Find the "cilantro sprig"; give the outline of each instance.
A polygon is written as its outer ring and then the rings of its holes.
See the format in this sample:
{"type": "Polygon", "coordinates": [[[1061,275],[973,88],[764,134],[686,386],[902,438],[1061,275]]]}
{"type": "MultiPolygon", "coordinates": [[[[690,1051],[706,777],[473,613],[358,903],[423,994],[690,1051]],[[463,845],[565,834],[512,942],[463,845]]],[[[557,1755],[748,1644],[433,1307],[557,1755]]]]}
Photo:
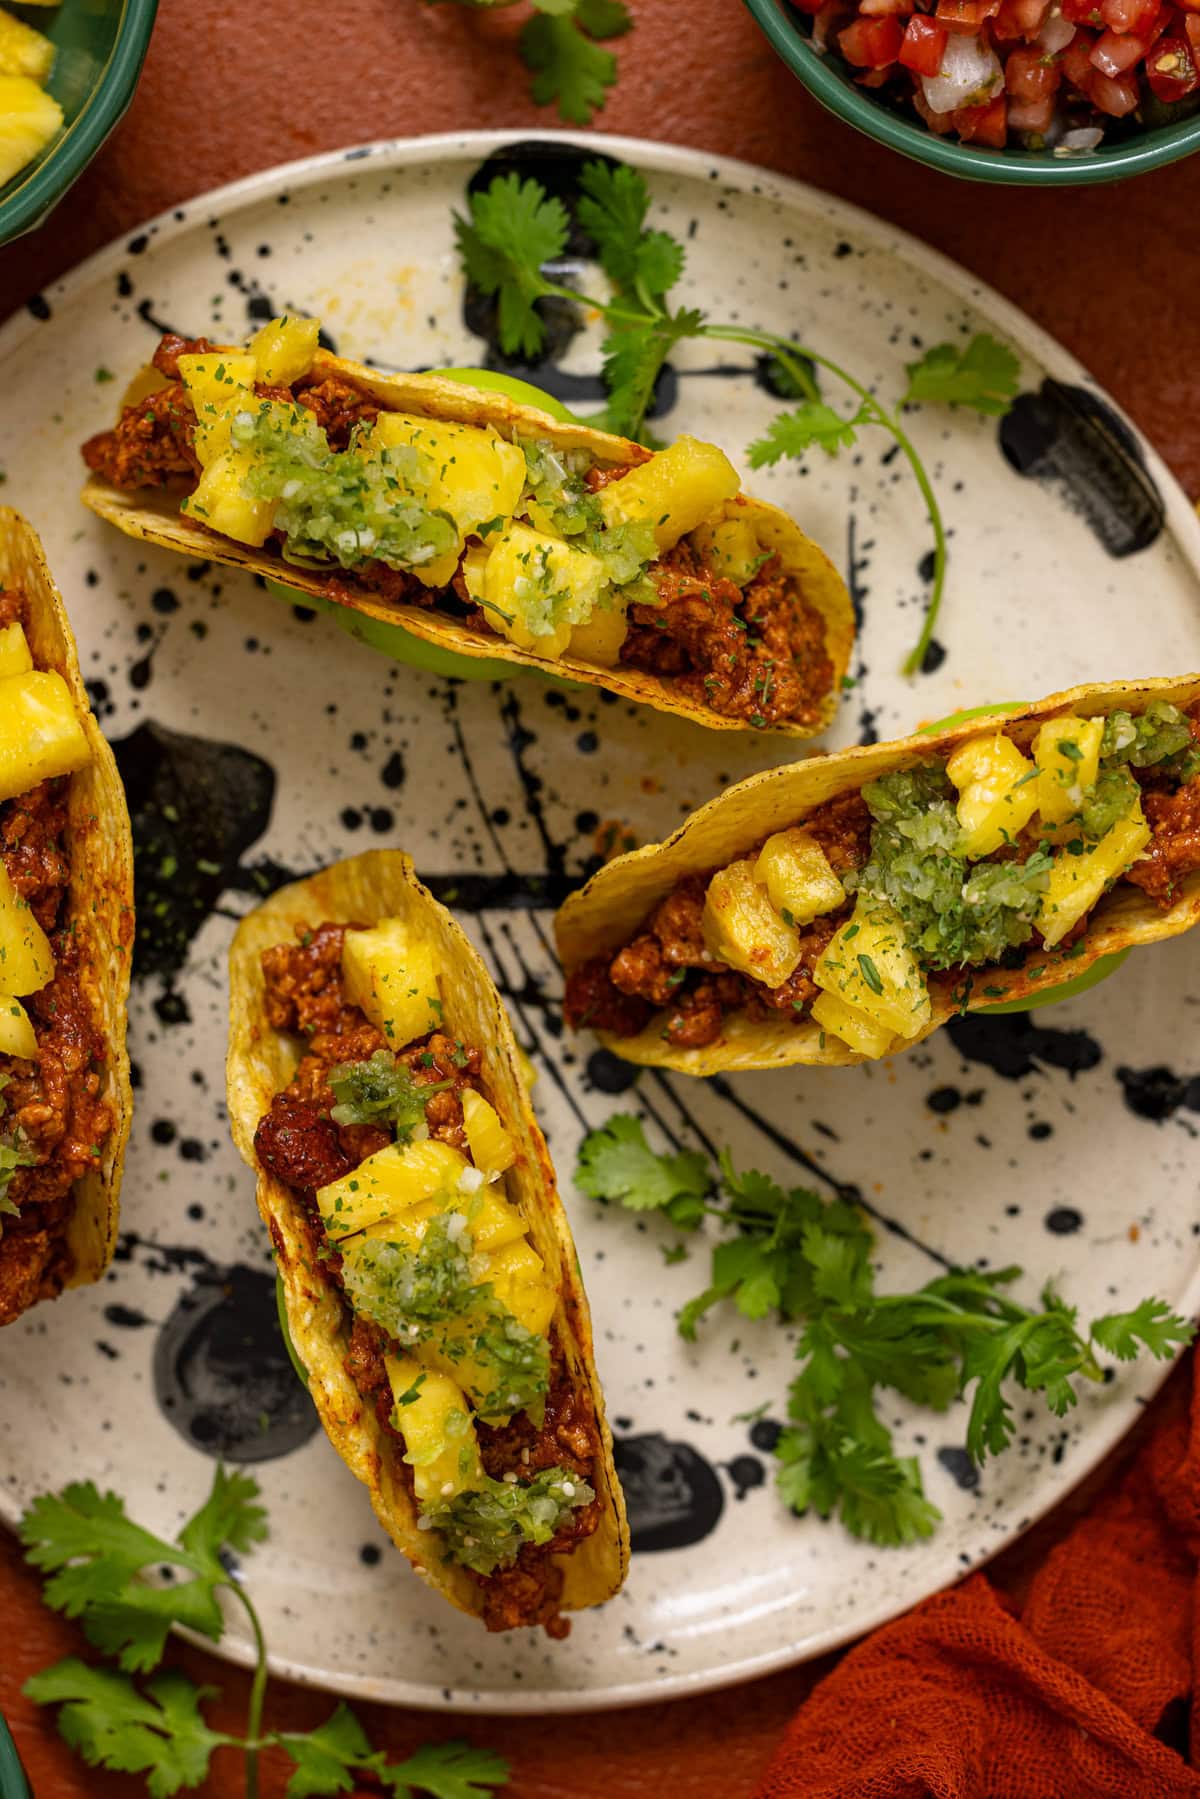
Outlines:
{"type": "Polygon", "coordinates": [[[748,450],[753,468],[802,457],[816,446],[832,457],[855,445],[861,428],[877,425],[889,433],[908,463],[927,510],[934,543],[930,589],[921,631],[903,666],[909,675],[921,669],[933,636],[945,586],[948,552],[944,520],[929,474],[900,417],[906,407],[929,403],[965,406],[985,414],[1003,414],[1017,390],[1019,367],[1015,354],[988,334],[978,334],[961,348],[941,343],[907,366],[908,385],[896,404],[888,406],[854,375],[817,351],[772,333],[713,321],[702,311],[675,304],[671,295],[685,268],[685,248],[673,235],[649,224],[650,196],[642,175],[632,167],[595,160],[583,165],[576,216],[593,240],[613,293],[607,298],[583,293],[544,272],[566,249],[570,227],[567,209],[535,180],[510,173],[469,198],[468,214],[454,216],[459,255],[467,280],[496,301],[500,347],[505,355],[532,360],[545,344],[542,303],[553,298],[595,309],[608,326],[603,348],[607,406],[595,423],[621,435],[641,437],[661,369],[678,342],[699,338],[739,344],[768,356],[798,404],[778,416],[748,450]],[[823,400],[812,370],[821,369],[849,390],[855,404],[847,416],[823,400]]]}
{"type": "Polygon", "coordinates": [[[852,1533],[884,1546],[912,1543],[933,1533],[941,1515],[924,1494],[918,1462],[897,1453],[891,1431],[879,1416],[879,1394],[888,1388],[940,1414],[969,1394],[966,1450],[976,1464],[1005,1450],[1012,1438],[1011,1388],[1040,1395],[1051,1413],[1062,1418],[1077,1402],[1077,1380],[1104,1381],[1101,1352],[1128,1362],[1143,1350],[1162,1360],[1193,1338],[1193,1328],[1155,1297],[1081,1327],[1077,1313],[1047,1283],[1036,1307],[1025,1307],[1010,1294],[1022,1270],[953,1270],[908,1293],[876,1292],[872,1236],[859,1209],[843,1198],[825,1199],[803,1186],[787,1189],[760,1171],[737,1172],[725,1151],[716,1167],[695,1150],[662,1155],[649,1147],[639,1118],[619,1113],[582,1141],[575,1180],[583,1192],[639,1212],[660,1211],[680,1230],[695,1230],[708,1217],[724,1232],[712,1246],[710,1283],[677,1314],[679,1334],[694,1342],[702,1319],[721,1303],[752,1321],[774,1316],[797,1329],[798,1372],[789,1388],[786,1425],[776,1443],[778,1491],[791,1510],[838,1517],[852,1533]]]}
{"type": "Polygon", "coordinates": [[[61,1736],[89,1765],[144,1776],[152,1799],[164,1799],[205,1782],[214,1750],[223,1746],[243,1751],[245,1799],[257,1799],[260,1752],[269,1745],[283,1749],[294,1765],[286,1790],[287,1799],[353,1792],[364,1775],[396,1799],[422,1793],[434,1799],[480,1799],[508,1782],[508,1766],[499,1756],[458,1741],[426,1746],[398,1764],[373,1749],[354,1713],[340,1703],[327,1721],[309,1734],[263,1731],[267,1671],[265,1638],[256,1608],[229,1561],[230,1553],[245,1554],[268,1536],[267,1521],[254,1478],[217,1467],[209,1497],[171,1543],[129,1520],[121,1497],[84,1482],[35,1500],[23,1517],[19,1531],[30,1563],[48,1577],[42,1597],[52,1608],[80,1621],[86,1637],[115,1667],[68,1657],[30,1678],[23,1691],[38,1704],[57,1707],[61,1736]],[[247,1612],[257,1650],[244,1738],[210,1730],[201,1708],[217,1689],[197,1685],[179,1671],[160,1669],[169,1631],[183,1625],[216,1642],[224,1632],[219,1593],[228,1592],[247,1612]]]}
{"type": "MultiPolygon", "coordinates": [[[[617,80],[617,57],[602,45],[627,33],[634,22],[623,0],[530,0],[534,11],[517,36],[519,55],[533,77],[530,86],[531,97],[539,105],[557,104],[560,116],[569,123],[587,125],[606,101],[608,91],[617,80]]],[[[516,0],[460,0],[461,4],[480,10],[507,7],[516,0]]]]}

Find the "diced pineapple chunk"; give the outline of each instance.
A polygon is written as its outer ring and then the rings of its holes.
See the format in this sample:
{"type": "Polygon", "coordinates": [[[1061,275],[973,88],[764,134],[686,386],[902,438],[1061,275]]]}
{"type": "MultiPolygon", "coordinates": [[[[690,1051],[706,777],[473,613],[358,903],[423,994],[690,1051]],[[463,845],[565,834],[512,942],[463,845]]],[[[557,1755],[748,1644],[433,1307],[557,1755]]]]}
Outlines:
{"type": "Polygon", "coordinates": [[[860,896],[851,920],[837,931],[814,967],[813,978],[818,986],[840,998],[880,1028],[903,1038],[914,1038],[931,1020],[931,1003],[926,981],[915,955],[906,942],[901,918],[888,903],[860,896]]]}
{"type": "Polygon", "coordinates": [[[0,801],[23,793],[44,780],[73,772],[90,762],[91,753],[66,682],[56,671],[33,671],[0,679],[0,801]]]}
{"type": "Polygon", "coordinates": [[[184,353],[179,358],[180,373],[197,419],[194,444],[198,460],[205,469],[232,450],[231,428],[235,415],[255,403],[256,360],[248,352],[216,352],[184,353]]]}
{"type": "Polygon", "coordinates": [[[1036,767],[1009,738],[999,731],[968,740],[953,753],[946,764],[948,777],[959,790],[957,816],[964,833],[964,853],[970,858],[984,857],[1016,837],[1036,811],[1040,794],[1036,767]]]}
{"type": "Polygon", "coordinates": [[[490,1178],[495,1178],[514,1164],[516,1153],[512,1137],[503,1125],[496,1111],[489,1101],[476,1091],[468,1088],[462,1092],[463,1121],[470,1155],[475,1166],[490,1178]]]}
{"type": "Polygon", "coordinates": [[[1034,756],[1039,771],[1037,783],[1038,807],[1041,817],[1048,824],[1061,823],[1078,813],[1082,807],[1084,794],[1097,781],[1104,719],[1084,719],[1068,716],[1049,720],[1040,727],[1034,742],[1034,756]]]}
{"type": "Polygon", "coordinates": [[[395,1050],[436,1028],[442,1022],[438,967],[433,950],[426,942],[412,940],[401,921],[393,918],[367,930],[347,930],[343,943],[342,970],[348,1000],[362,1008],[395,1050]]]}
{"type": "Polygon", "coordinates": [[[289,387],[310,372],[319,341],[320,324],[318,320],[284,315],[265,324],[253,338],[247,348],[255,366],[257,380],[265,385],[289,387]]]}
{"type": "Polygon", "coordinates": [[[503,1196],[499,1187],[494,1186],[483,1189],[466,1203],[465,1208],[473,1247],[476,1253],[488,1254],[524,1236],[526,1231],[526,1225],[519,1212],[503,1196]]]}
{"type": "Polygon", "coordinates": [[[457,1195],[459,1180],[469,1165],[460,1151],[432,1137],[426,1141],[390,1145],[364,1160],[355,1170],[316,1191],[317,1203],[329,1234],[338,1239],[371,1227],[437,1195],[457,1195]]]}
{"type": "Polygon", "coordinates": [[[869,1018],[855,1006],[849,1004],[832,992],[822,992],[812,1005],[811,1016],[823,1030],[839,1038],[857,1052],[871,1058],[879,1058],[885,1054],[895,1039],[894,1033],[869,1018]]]}
{"type": "Polygon", "coordinates": [[[619,606],[597,605],[589,617],[571,631],[568,647],[571,654],[583,660],[602,667],[615,667],[619,661],[619,654],[628,632],[628,621],[625,611],[619,606]]]}
{"type": "Polygon", "coordinates": [[[54,976],[55,964],[49,941],[34,915],[28,900],[18,895],[4,865],[0,862],[0,988],[14,995],[25,996],[41,990],[54,976]]]}
{"type": "Polygon", "coordinates": [[[380,1222],[366,1226],[362,1232],[345,1245],[344,1254],[347,1264],[356,1258],[360,1245],[370,1241],[384,1241],[402,1245],[415,1252],[419,1249],[427,1231],[430,1220],[447,1209],[447,1200],[445,1194],[438,1194],[390,1214],[380,1222]]]}
{"type": "Polygon", "coordinates": [[[462,1390],[449,1375],[424,1367],[410,1356],[386,1356],[385,1363],[394,1403],[392,1421],[405,1440],[405,1460],[413,1467],[415,1495],[419,1501],[445,1500],[482,1483],[483,1470],[475,1431],[462,1390]]]}
{"type": "Polygon", "coordinates": [[[18,999],[10,996],[0,996],[0,1054],[31,1060],[37,1055],[37,1040],[32,1024],[18,999]]]}
{"type": "Polygon", "coordinates": [[[49,77],[55,57],[55,47],[51,41],[35,29],[4,10],[0,8],[0,75],[24,76],[43,86],[49,77]]]}
{"type": "Polygon", "coordinates": [[[752,522],[744,516],[703,521],[691,533],[691,542],[698,555],[719,576],[730,580],[740,587],[748,583],[763,561],[763,552],[752,522]]]}
{"type": "Polygon", "coordinates": [[[1101,897],[1109,885],[1141,855],[1150,840],[1151,832],[1138,801],[1096,844],[1073,855],[1068,848],[1055,852],[1046,889],[1039,908],[1037,926],[1048,948],[1058,944],[1101,897]]]}
{"type": "Polygon", "coordinates": [[[181,502],[181,511],[220,534],[252,547],[261,547],[272,530],[277,501],[251,498],[243,490],[245,481],[255,465],[253,453],[236,447],[219,454],[205,466],[196,490],[181,502]]]}
{"type": "Polygon", "coordinates": [[[684,434],[669,447],[601,490],[598,501],[608,526],[637,522],[652,525],[660,551],[672,548],[684,534],[691,532],[739,490],[739,478],[725,454],[717,447],[684,434]]]}
{"type": "Polygon", "coordinates": [[[491,627],[518,645],[552,660],[562,655],[576,627],[591,615],[608,580],[602,561],[557,539],[534,532],[524,524],[513,524],[494,540],[488,555],[468,558],[464,568],[468,589],[486,614],[491,627]]]}
{"type": "Polygon", "coordinates": [[[15,621],[0,629],[0,678],[27,673],[33,669],[32,656],[21,624],[15,621]]]}
{"type": "Polygon", "coordinates": [[[844,888],[816,839],[802,828],[792,828],[773,835],[766,840],[754,865],[754,880],[765,886],[772,905],[785,921],[798,926],[839,907],[845,900],[844,888]]]}
{"type": "Polygon", "coordinates": [[[510,519],[520,499],[527,474],[524,452],[491,430],[450,422],[433,421],[405,414],[384,412],[378,417],[373,430],[374,441],[381,446],[414,448],[424,460],[424,475],[428,483],[423,497],[432,508],[448,512],[464,538],[492,521],[510,519]]]}
{"type": "Polygon", "coordinates": [[[708,885],[702,916],[702,932],[706,947],[714,957],[770,987],[778,987],[794,971],[802,950],[796,929],[785,922],[772,905],[767,889],[754,878],[754,863],[741,859],[715,874],[708,885]]]}
{"type": "Polygon", "coordinates": [[[528,1242],[523,1239],[511,1242],[490,1256],[479,1277],[490,1284],[497,1300],[527,1329],[537,1335],[546,1335],[557,1301],[557,1292],[546,1278],[545,1268],[541,1258],[528,1242]]]}
{"type": "Polygon", "coordinates": [[[7,182],[33,161],[54,138],[63,126],[63,112],[57,101],[34,80],[25,75],[0,75],[0,186],[7,182]]]}

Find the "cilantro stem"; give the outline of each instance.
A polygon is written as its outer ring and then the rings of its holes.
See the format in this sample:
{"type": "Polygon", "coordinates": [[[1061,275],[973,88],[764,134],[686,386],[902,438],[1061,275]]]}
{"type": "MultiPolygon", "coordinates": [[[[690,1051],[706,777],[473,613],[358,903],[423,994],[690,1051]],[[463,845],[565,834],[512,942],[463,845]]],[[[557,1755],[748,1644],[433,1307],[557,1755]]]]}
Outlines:
{"type": "Polygon", "coordinates": [[[857,394],[869,417],[865,422],[876,422],[890,433],[908,463],[923,498],[934,537],[934,563],[930,597],[918,641],[902,665],[902,672],[910,676],[920,671],[934,631],[943,592],[947,561],[946,535],[940,507],[920,456],[896,415],[889,411],[868,388],[826,356],[770,334],[728,326],[707,325],[702,326],[702,335],[771,350],[796,379],[801,375],[806,398],[815,399],[819,397],[806,372],[793,362],[797,355],[827,370],[857,394]]]}
{"type": "Polygon", "coordinates": [[[256,1651],[256,1663],[251,1689],[247,1720],[247,1739],[245,1753],[245,1799],[258,1799],[258,1774],[262,1721],[268,1675],[266,1643],[259,1615],[248,1593],[240,1583],[231,1580],[229,1586],[244,1608],[250,1620],[256,1651]]]}

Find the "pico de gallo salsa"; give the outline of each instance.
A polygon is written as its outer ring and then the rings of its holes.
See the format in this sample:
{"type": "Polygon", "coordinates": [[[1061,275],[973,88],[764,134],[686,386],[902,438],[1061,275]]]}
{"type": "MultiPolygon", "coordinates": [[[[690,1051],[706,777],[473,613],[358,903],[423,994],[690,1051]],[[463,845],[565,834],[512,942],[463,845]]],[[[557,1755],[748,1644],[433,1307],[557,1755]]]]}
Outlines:
{"type": "Polygon", "coordinates": [[[819,52],[837,55],[853,69],[857,83],[913,108],[932,132],[989,147],[1018,146],[1067,154],[1095,149],[1117,120],[1157,125],[1200,107],[1200,0],[789,0],[796,11],[813,16],[812,39],[819,52]]]}

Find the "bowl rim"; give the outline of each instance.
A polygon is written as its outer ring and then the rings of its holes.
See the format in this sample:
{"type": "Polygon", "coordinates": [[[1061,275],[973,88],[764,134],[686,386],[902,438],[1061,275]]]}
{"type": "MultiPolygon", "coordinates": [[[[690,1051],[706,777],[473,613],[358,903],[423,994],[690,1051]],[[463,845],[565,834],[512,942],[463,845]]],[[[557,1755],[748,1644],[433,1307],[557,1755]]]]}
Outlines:
{"type": "Polygon", "coordinates": [[[0,245],[37,225],[80,175],[125,112],[133,96],[155,22],[159,0],[123,0],[114,41],[99,78],[80,111],[42,161],[9,197],[0,202],[0,245]]]}
{"type": "Polygon", "coordinates": [[[22,1764],[4,1718],[0,1714],[0,1799],[31,1799],[31,1793],[22,1764]]]}
{"type": "Polygon", "coordinates": [[[1112,182],[1160,168],[1200,148],[1200,113],[1175,125],[1156,128],[1135,140],[1083,157],[1042,157],[1037,153],[979,148],[937,136],[920,123],[891,112],[858,89],[851,87],[803,37],[775,0],[744,0],[745,6],[785,64],[822,105],[866,135],[909,158],[960,178],[1001,184],[1047,188],[1112,182]]]}

